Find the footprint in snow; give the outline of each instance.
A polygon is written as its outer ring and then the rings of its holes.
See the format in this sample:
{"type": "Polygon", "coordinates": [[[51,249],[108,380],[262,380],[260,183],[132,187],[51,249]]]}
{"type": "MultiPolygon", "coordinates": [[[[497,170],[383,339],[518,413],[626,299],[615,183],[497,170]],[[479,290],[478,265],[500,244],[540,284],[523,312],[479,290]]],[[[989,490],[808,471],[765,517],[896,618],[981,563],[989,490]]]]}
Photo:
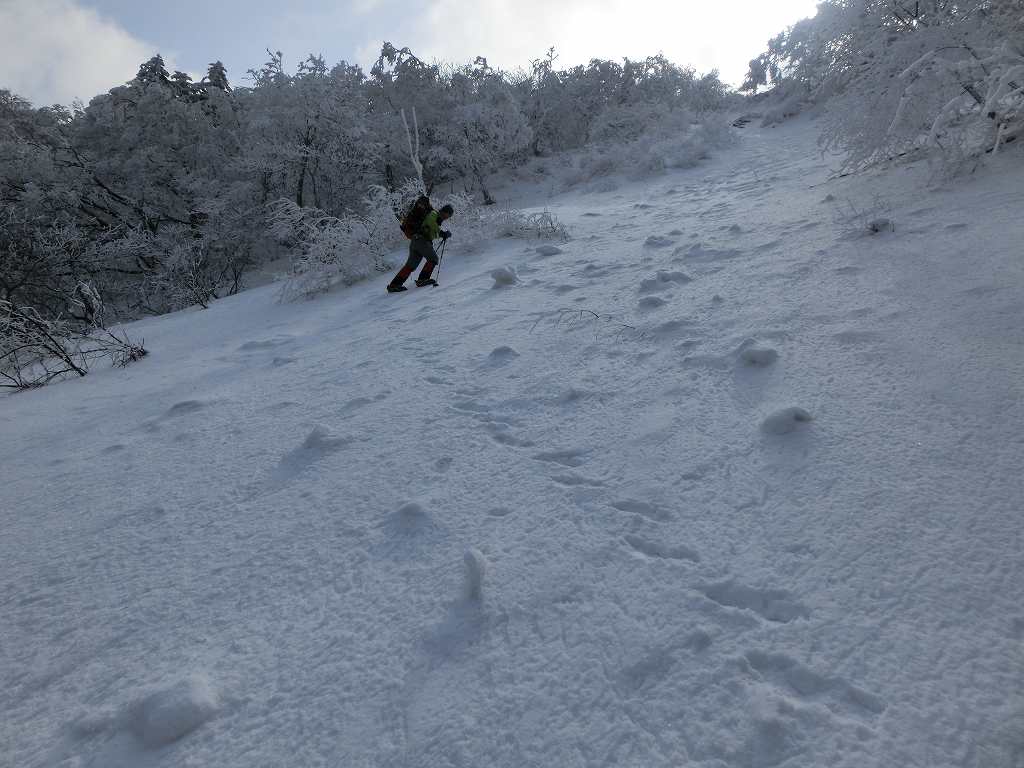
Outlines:
{"type": "Polygon", "coordinates": [[[541,461],[554,463],[573,468],[581,466],[585,463],[584,457],[587,452],[581,449],[568,449],[562,450],[546,452],[534,455],[534,459],[541,461]]]}
{"type": "Polygon", "coordinates": [[[676,249],[673,253],[673,261],[680,262],[712,262],[734,258],[740,256],[743,252],[737,249],[725,249],[705,248],[702,243],[696,243],[689,247],[681,247],[676,249]]]}
{"type": "Polygon", "coordinates": [[[240,352],[256,352],[271,349],[291,343],[295,340],[293,336],[284,336],[271,339],[259,340],[255,340],[243,343],[236,350],[240,352]]]}
{"type": "Polygon", "coordinates": [[[558,484],[570,487],[588,486],[595,487],[603,486],[605,484],[602,481],[593,479],[574,473],[565,473],[552,476],[551,479],[558,484]]]}
{"type": "Polygon", "coordinates": [[[692,278],[680,271],[671,271],[659,270],[654,277],[642,280],[639,287],[640,293],[650,293],[668,290],[674,286],[686,284],[692,282],[692,278]]]}
{"type": "Polygon", "coordinates": [[[521,448],[534,447],[536,444],[531,441],[517,437],[509,431],[508,425],[497,423],[488,423],[485,428],[497,443],[508,446],[521,448]]]}
{"type": "Polygon", "coordinates": [[[693,562],[699,562],[700,558],[696,551],[683,545],[672,545],[662,542],[651,541],[628,533],[624,538],[625,542],[635,551],[645,558],[676,560],[687,560],[693,562]]]}
{"type": "Polygon", "coordinates": [[[767,620],[776,623],[788,623],[799,618],[807,618],[810,614],[809,610],[799,602],[795,601],[788,591],[780,589],[758,589],[730,581],[708,584],[698,588],[708,599],[722,606],[752,611],[767,620]]]}
{"type": "MultiPolygon", "coordinates": [[[[687,335],[691,332],[695,325],[692,321],[680,320],[670,320],[657,325],[647,331],[649,335],[656,338],[667,339],[677,338],[681,335],[687,335]]],[[[687,349],[697,345],[699,342],[689,341],[687,349]]]]}
{"type": "Polygon", "coordinates": [[[786,654],[751,651],[745,657],[750,666],[763,680],[783,689],[789,694],[794,694],[805,700],[820,700],[836,714],[879,715],[885,711],[887,704],[883,698],[851,684],[841,677],[832,677],[818,673],[786,654]]]}
{"type": "Polygon", "coordinates": [[[880,333],[869,331],[848,330],[839,332],[833,335],[833,339],[843,345],[857,345],[881,342],[885,339],[880,333]]]}
{"type": "Polygon", "coordinates": [[[671,515],[665,510],[659,508],[647,502],[628,499],[612,502],[611,506],[620,511],[639,515],[648,519],[660,522],[665,522],[671,520],[671,515]]]}

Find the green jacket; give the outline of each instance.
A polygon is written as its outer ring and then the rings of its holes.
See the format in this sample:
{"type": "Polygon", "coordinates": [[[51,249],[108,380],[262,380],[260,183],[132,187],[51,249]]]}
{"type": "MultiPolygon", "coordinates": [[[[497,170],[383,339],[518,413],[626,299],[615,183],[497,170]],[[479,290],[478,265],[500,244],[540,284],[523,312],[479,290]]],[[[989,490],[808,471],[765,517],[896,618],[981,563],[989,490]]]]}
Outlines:
{"type": "Polygon", "coordinates": [[[421,224],[420,234],[427,239],[431,241],[438,239],[440,236],[440,224],[438,221],[438,210],[432,210],[424,219],[422,226],[421,224]]]}

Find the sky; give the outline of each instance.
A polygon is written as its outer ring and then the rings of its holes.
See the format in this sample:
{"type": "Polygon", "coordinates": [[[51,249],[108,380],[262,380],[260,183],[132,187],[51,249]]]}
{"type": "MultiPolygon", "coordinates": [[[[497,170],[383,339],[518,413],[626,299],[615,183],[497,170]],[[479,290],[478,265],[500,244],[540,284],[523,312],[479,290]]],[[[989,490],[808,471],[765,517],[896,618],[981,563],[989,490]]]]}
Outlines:
{"type": "Polygon", "coordinates": [[[170,68],[201,76],[212,61],[223,60],[232,83],[246,85],[245,70],[259,67],[267,58],[266,49],[280,50],[290,71],[309,53],[323,54],[329,65],[344,60],[370,68],[384,40],[411,48],[419,58],[464,63],[484,55],[492,66],[508,69],[524,68],[554,45],[560,66],[567,67],[596,58],[641,58],[661,52],[678,64],[691,65],[701,72],[717,68],[726,82],[740,84],[749,60],[763,50],[768,39],[797,20],[814,14],[816,0],[699,0],[430,0],[179,0],[173,3],[144,0],[0,0],[0,85],[38,104],[69,103],[78,97],[84,101],[132,78],[141,62],[160,52],[170,68]]]}

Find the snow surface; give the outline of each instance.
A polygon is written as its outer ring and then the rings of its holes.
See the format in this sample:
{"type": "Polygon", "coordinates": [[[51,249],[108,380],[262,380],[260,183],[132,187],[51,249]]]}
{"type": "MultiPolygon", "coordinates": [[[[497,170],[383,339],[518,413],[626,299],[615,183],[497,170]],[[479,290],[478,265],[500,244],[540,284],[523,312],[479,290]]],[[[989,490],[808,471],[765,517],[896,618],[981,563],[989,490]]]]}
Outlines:
{"type": "Polygon", "coordinates": [[[277,305],[273,286],[130,327],[152,352],[139,364],[0,399],[0,602],[0,764],[12,766],[650,766],[1017,767],[1024,757],[1024,543],[1022,539],[1024,240],[1019,153],[953,187],[927,190],[920,166],[833,180],[814,146],[815,124],[801,121],[774,129],[747,128],[737,149],[695,169],[547,202],[575,236],[556,249],[506,240],[470,257],[450,247],[438,287],[385,294],[386,277],[305,304],[277,305]],[[883,217],[892,224],[874,235],[865,225],[883,217]]]}

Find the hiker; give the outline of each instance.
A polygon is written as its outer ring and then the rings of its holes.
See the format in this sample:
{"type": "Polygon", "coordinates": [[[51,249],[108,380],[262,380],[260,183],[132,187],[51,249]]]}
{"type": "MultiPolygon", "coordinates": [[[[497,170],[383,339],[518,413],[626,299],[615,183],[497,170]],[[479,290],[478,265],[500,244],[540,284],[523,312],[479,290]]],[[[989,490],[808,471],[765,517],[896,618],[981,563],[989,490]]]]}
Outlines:
{"type": "MultiPolygon", "coordinates": [[[[429,285],[438,286],[437,281],[431,278],[431,274],[440,261],[433,245],[435,239],[440,238],[445,241],[450,237],[451,233],[440,228],[441,224],[454,214],[454,208],[449,204],[438,210],[430,210],[422,219],[422,223],[413,229],[410,237],[409,258],[387,287],[388,292],[397,292],[406,290],[404,283],[423,259],[427,260],[415,282],[418,288],[429,285]]],[[[416,207],[420,206],[420,200],[408,217],[415,216],[416,207]]],[[[429,206],[429,201],[425,204],[429,206]]]]}

